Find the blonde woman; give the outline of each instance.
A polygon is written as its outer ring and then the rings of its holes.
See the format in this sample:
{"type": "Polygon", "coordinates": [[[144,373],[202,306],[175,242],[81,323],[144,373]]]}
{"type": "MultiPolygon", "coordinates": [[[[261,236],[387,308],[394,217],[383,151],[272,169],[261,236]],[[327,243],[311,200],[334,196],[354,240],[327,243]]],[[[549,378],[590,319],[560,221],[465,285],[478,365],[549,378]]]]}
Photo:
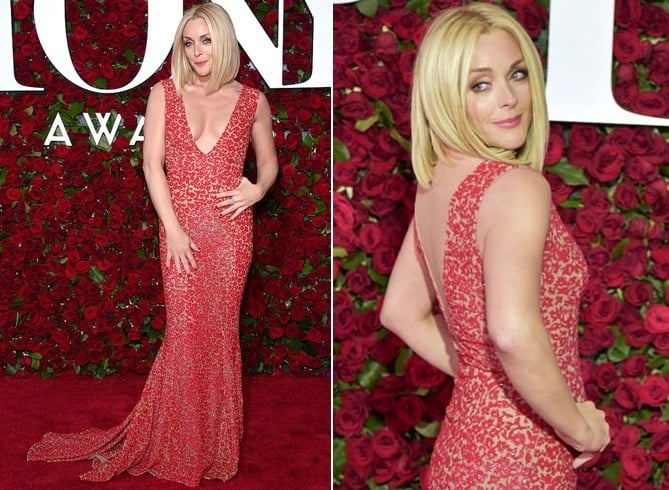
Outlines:
{"type": "Polygon", "coordinates": [[[194,487],[203,479],[229,480],[237,472],[242,429],[241,357],[238,330],[240,305],[252,252],[252,205],[260,200],[276,179],[277,167],[269,105],[262,93],[234,81],[239,67],[239,50],[232,22],[222,7],[212,3],[196,6],[186,12],[177,30],[172,53],[172,78],[154,85],[148,101],[144,132],[144,171],[150,195],[160,220],[161,258],[167,321],[165,337],[138,404],[123,423],[107,431],[91,430],[78,434],[48,434],[29,450],[28,459],[52,461],[94,459],[94,467],[82,479],[103,482],[124,471],[134,475],[146,473],[194,487]],[[249,141],[253,144],[257,161],[257,183],[252,183],[241,174],[249,141]]]}
{"type": "Polygon", "coordinates": [[[412,94],[412,164],[420,185],[415,199],[415,214],[390,278],[381,314],[382,322],[429,362],[454,377],[454,389],[422,486],[427,489],[576,489],[576,469],[610,442],[604,413],[585,400],[577,347],[577,327],[580,293],[585,284],[587,271],[585,260],[552,206],[549,187],[541,172],[548,131],[542,67],[533,44],[521,26],[502,9],[484,2],[445,11],[434,19],[421,44],[414,71],[412,94]]]}

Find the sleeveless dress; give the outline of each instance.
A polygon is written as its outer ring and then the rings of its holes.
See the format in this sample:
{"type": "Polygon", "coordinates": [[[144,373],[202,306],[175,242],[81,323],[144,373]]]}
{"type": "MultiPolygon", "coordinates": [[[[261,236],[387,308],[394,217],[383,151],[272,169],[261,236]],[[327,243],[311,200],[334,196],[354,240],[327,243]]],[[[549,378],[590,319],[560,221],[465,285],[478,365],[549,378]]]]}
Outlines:
{"type": "Polygon", "coordinates": [[[181,226],[201,250],[195,254],[198,268],[189,275],[177,273],[175,267],[165,268],[165,231],[160,227],[162,269],[166,310],[166,333],[138,403],[124,422],[108,430],[89,429],[81,433],[67,434],[48,433],[28,451],[28,460],[61,461],[93,459],[93,469],[80,477],[84,480],[105,481],[124,471],[137,475],[147,472],[157,477],[182,483],[189,486],[197,486],[202,478],[228,480],[237,472],[242,429],[241,357],[239,335],[240,306],[252,252],[252,212],[250,207],[234,220],[221,216],[212,193],[236,188],[240,183],[259,93],[254,89],[244,86],[225,130],[212,150],[206,154],[200,151],[190,133],[183,104],[170,79],[163,82],[166,103],[165,163],[172,202],[181,226]]]}
{"type": "MultiPolygon", "coordinates": [[[[526,168],[495,162],[482,162],[459,184],[450,200],[442,275],[445,298],[439,298],[439,305],[458,348],[459,370],[454,379],[454,389],[427,469],[422,478],[422,487],[426,489],[571,490],[576,489],[576,474],[571,466],[574,454],[516,392],[505,374],[488,334],[486,324],[482,259],[476,243],[477,216],[484,194],[496,177],[508,171],[533,171],[526,168]]],[[[577,326],[580,296],[587,279],[587,266],[583,255],[552,206],[543,259],[541,282],[541,313],[560,367],[569,387],[577,402],[585,399],[577,345],[577,326]]],[[[425,261],[418,231],[420,225],[413,224],[419,254],[425,261]]]]}

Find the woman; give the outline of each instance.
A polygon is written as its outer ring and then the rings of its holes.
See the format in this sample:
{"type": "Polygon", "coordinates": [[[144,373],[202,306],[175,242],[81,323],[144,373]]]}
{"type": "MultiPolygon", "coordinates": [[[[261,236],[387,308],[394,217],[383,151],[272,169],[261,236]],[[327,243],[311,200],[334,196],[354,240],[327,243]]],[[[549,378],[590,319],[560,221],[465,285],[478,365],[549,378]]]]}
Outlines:
{"type": "Polygon", "coordinates": [[[541,174],[548,129],[541,64],[531,40],[517,22],[501,8],[481,3],[446,11],[434,19],[423,40],[415,65],[412,93],[412,164],[420,185],[416,195],[414,219],[402,245],[390,279],[381,314],[382,322],[406,341],[416,353],[454,377],[454,391],[423,482],[423,488],[576,489],[576,469],[610,442],[604,413],[585,400],[577,347],[578,298],[586,281],[586,262],[552,206],[549,186],[541,174]]]}
{"type": "Polygon", "coordinates": [[[238,332],[239,310],[252,252],[252,205],[261,199],[276,179],[277,167],[269,103],[260,92],[235,82],[239,65],[239,50],[231,20],[218,4],[203,4],[187,10],[176,32],[172,55],[172,78],[154,85],[148,101],[144,130],[144,171],[150,195],[160,220],[161,258],[167,321],[166,334],[138,404],[123,423],[107,431],[92,429],[80,434],[48,434],[29,450],[28,459],[54,461],[92,458],[95,466],[81,478],[92,481],[104,481],[125,470],[134,475],[146,473],[196,487],[202,478],[228,480],[237,472],[242,426],[241,358],[238,332]],[[257,158],[257,181],[255,185],[241,175],[250,138],[257,158]]]}

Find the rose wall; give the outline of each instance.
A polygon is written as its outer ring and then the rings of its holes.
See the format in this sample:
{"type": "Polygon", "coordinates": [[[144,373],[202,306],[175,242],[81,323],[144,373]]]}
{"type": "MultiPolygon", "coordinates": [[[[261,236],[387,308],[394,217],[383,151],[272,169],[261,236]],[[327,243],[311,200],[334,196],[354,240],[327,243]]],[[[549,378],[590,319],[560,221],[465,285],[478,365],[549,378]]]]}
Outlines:
{"type": "MultiPolygon", "coordinates": [[[[21,375],[37,372],[44,376],[89,372],[96,376],[128,371],[147,372],[163,335],[165,327],[157,235],[157,218],[149,200],[141,168],[141,143],[129,145],[145,106],[150,86],[169,75],[169,62],[138,88],[112,95],[101,95],[77,88],[55,70],[40,47],[35,30],[32,0],[12,0],[14,59],[17,82],[30,86],[45,87],[45,92],[0,92],[0,363],[3,373],[21,375]],[[103,139],[95,145],[82,115],[87,112],[95,122],[95,112],[111,113],[109,128],[117,113],[124,119],[116,139],[110,145],[103,139]],[[55,115],[60,114],[73,146],[56,143],[43,146],[55,115]]],[[[329,369],[330,244],[329,223],[330,88],[269,90],[243,53],[240,81],[264,91],[271,102],[280,170],[278,181],[262,203],[256,206],[255,252],[242,311],[241,337],[245,368],[250,372],[277,373],[327,373],[329,369]]],[[[123,87],[135,77],[145,50],[147,0],[66,0],[68,42],[74,64],[84,81],[99,88],[123,87]]],[[[285,1],[285,83],[298,83],[309,77],[313,20],[303,0],[285,1]]],[[[247,2],[270,37],[277,37],[277,1],[247,2]]],[[[248,175],[253,179],[254,159],[251,149],[247,157],[248,175]]],[[[186,0],[184,10],[197,2],[186,0]]]]}
{"type": "MultiPolygon", "coordinates": [[[[334,346],[334,482],[338,488],[418,488],[418,476],[427,462],[451,389],[451,380],[408,351],[399,339],[380,325],[379,312],[387,280],[412,212],[416,184],[409,167],[409,97],[412,65],[426,20],[442,9],[465,2],[453,0],[360,0],[357,4],[335,5],[334,108],[334,281],[333,304],[334,346]]],[[[594,463],[579,472],[579,487],[603,489],[669,488],[669,309],[667,305],[669,270],[668,218],[669,130],[665,127],[632,127],[553,123],[544,172],[553,189],[553,198],[588,261],[590,277],[582,302],[580,325],[581,366],[589,397],[607,412],[613,441],[594,463]]],[[[620,106],[644,114],[669,118],[669,1],[616,0],[613,91],[620,106]]],[[[505,0],[501,3],[524,25],[544,57],[551,55],[546,41],[550,8],[547,0],[505,0]]]]}

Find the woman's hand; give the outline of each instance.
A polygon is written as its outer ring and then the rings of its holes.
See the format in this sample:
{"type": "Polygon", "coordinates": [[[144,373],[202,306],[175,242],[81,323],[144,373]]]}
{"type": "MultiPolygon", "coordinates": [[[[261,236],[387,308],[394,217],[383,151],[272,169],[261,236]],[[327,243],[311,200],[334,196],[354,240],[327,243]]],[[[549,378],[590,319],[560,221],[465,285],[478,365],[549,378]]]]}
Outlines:
{"type": "Polygon", "coordinates": [[[181,228],[175,231],[166,233],[166,247],[167,251],[166,258],[166,266],[169,268],[171,260],[173,260],[178,273],[182,273],[182,267],[185,274],[190,274],[191,268],[196,270],[197,266],[193,253],[199,251],[198,247],[181,228]]]}
{"type": "Polygon", "coordinates": [[[574,460],[572,466],[578,468],[596,456],[597,452],[602,452],[610,442],[609,426],[606,420],[604,411],[597,409],[594,403],[590,401],[577,403],[577,409],[586,421],[589,429],[587,440],[583,441],[573,441],[558,432],[559,436],[570,445],[581,452],[574,460]]]}
{"type": "Polygon", "coordinates": [[[235,219],[242,212],[262,199],[263,193],[259,186],[250,182],[246,177],[242,177],[242,181],[236,189],[229,191],[223,191],[215,194],[214,197],[223,200],[215,205],[219,208],[224,207],[223,216],[233,213],[230,219],[235,219]]]}

